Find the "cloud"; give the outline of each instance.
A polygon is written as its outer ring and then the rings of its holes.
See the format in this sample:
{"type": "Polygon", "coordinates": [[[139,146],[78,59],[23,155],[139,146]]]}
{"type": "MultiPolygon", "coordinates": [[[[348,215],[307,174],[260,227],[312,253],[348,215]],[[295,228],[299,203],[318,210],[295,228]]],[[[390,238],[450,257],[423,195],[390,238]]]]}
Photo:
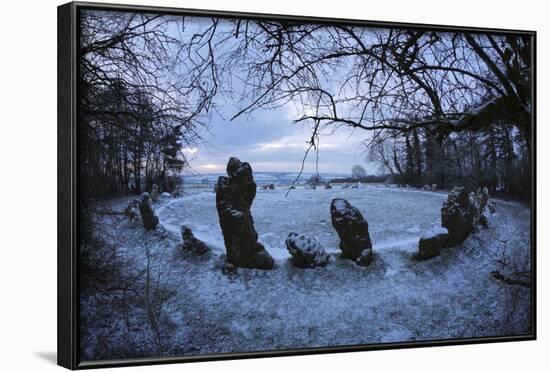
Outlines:
{"type": "Polygon", "coordinates": [[[280,141],[273,141],[275,142],[264,143],[259,145],[257,149],[259,151],[263,151],[278,150],[285,149],[302,148],[304,144],[296,143],[287,143],[280,141]]]}
{"type": "Polygon", "coordinates": [[[198,152],[198,148],[196,147],[192,147],[188,148],[182,148],[181,151],[184,155],[189,156],[191,156],[197,153],[198,152]]]}
{"type": "MultiPolygon", "coordinates": [[[[210,124],[209,130],[205,135],[205,143],[197,148],[188,149],[186,154],[191,156],[191,164],[194,171],[204,173],[214,173],[223,172],[229,157],[236,156],[242,160],[250,163],[255,171],[272,171],[295,172],[299,171],[304,154],[311,136],[311,130],[308,125],[303,123],[293,124],[290,114],[291,110],[288,105],[274,110],[259,110],[247,117],[240,117],[232,122],[223,117],[214,118],[210,124]]],[[[364,131],[353,131],[344,127],[340,127],[332,134],[322,133],[319,138],[320,142],[319,159],[319,171],[324,172],[348,174],[353,164],[361,164],[371,173],[377,172],[376,166],[367,164],[361,144],[370,134],[364,131]]],[[[306,171],[315,171],[316,152],[311,151],[306,162],[306,171]]],[[[228,104],[222,111],[223,116],[230,117],[233,112],[228,104]]]]}
{"type": "Polygon", "coordinates": [[[217,173],[222,171],[225,169],[225,165],[221,164],[214,164],[210,163],[208,164],[201,164],[195,167],[195,170],[202,173],[217,173]]]}

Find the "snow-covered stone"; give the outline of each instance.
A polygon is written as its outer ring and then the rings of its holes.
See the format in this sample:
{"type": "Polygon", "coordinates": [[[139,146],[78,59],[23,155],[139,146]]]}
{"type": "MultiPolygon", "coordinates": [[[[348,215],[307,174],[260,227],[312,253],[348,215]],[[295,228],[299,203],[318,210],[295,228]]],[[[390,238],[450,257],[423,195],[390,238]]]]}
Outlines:
{"type": "Polygon", "coordinates": [[[180,230],[182,239],[182,243],[181,247],[182,251],[186,252],[190,252],[199,255],[205,254],[209,250],[205,243],[195,237],[192,232],[191,228],[185,225],[182,225],[180,230]]]}
{"type": "Polygon", "coordinates": [[[159,201],[160,197],[159,187],[155,184],[152,185],[152,190],[150,195],[153,203],[154,201],[155,203],[159,201]]]}
{"type": "Polygon", "coordinates": [[[435,190],[436,192],[438,188],[437,184],[432,184],[431,189],[431,191],[435,192],[435,190]]]}
{"type": "Polygon", "coordinates": [[[480,213],[478,221],[481,226],[485,228],[487,228],[490,226],[491,214],[488,205],[484,206],[480,213]]]}
{"type": "Polygon", "coordinates": [[[227,253],[227,261],[238,267],[264,269],[272,269],[274,263],[273,259],[258,240],[258,235],[254,227],[254,221],[250,209],[256,194],[256,185],[250,165],[246,162],[241,162],[237,157],[231,157],[227,166],[227,177],[223,176],[219,177],[216,189],[216,207],[227,253]]]}
{"type": "Polygon", "coordinates": [[[262,186],[262,189],[265,190],[275,190],[275,187],[273,183],[269,184],[267,184],[262,186]]]}
{"type": "Polygon", "coordinates": [[[183,192],[182,187],[181,185],[177,185],[173,190],[171,195],[175,198],[178,197],[182,196],[183,192]]]}
{"type": "Polygon", "coordinates": [[[365,266],[369,265],[372,261],[373,257],[372,245],[369,234],[367,221],[363,217],[360,211],[351,205],[347,200],[340,198],[333,198],[330,208],[332,224],[336,230],[340,239],[339,246],[342,252],[341,257],[354,260],[358,265],[365,266]]]}
{"type": "Polygon", "coordinates": [[[476,212],[474,220],[474,225],[476,225],[478,221],[478,219],[480,212],[481,208],[480,204],[480,200],[479,200],[474,192],[470,192],[469,195],[468,194],[470,204],[472,207],[476,212]]]}
{"type": "Polygon", "coordinates": [[[466,240],[473,231],[478,221],[479,211],[479,205],[476,197],[474,193],[468,193],[464,187],[454,187],[451,191],[441,209],[441,225],[447,229],[449,234],[447,245],[451,247],[459,245],[466,240]]]}
{"type": "Polygon", "coordinates": [[[487,186],[482,188],[478,188],[476,192],[476,196],[478,200],[480,210],[483,210],[484,208],[487,204],[489,200],[489,194],[487,186]]]}
{"type": "Polygon", "coordinates": [[[427,259],[439,255],[441,250],[447,243],[449,236],[448,229],[441,227],[426,231],[419,240],[418,253],[418,259],[427,259]]]}
{"type": "Polygon", "coordinates": [[[135,199],[132,199],[127,205],[125,209],[124,213],[126,217],[133,221],[137,219],[139,215],[139,200],[135,199]]]}
{"type": "Polygon", "coordinates": [[[360,256],[354,260],[358,266],[369,266],[372,261],[374,257],[373,251],[371,247],[371,249],[364,248],[361,252],[360,256]]]}
{"type": "Polygon", "coordinates": [[[326,189],[332,189],[332,187],[329,182],[325,182],[324,187],[326,189]]]}
{"type": "Polygon", "coordinates": [[[494,214],[496,211],[496,207],[495,203],[491,200],[490,200],[488,188],[486,187],[482,187],[484,188],[479,188],[476,192],[476,196],[478,199],[480,211],[480,216],[482,216],[485,212],[490,218],[490,214],[494,214]]]}
{"type": "Polygon", "coordinates": [[[476,192],[476,196],[479,207],[479,215],[478,222],[481,227],[488,228],[490,225],[491,215],[496,212],[496,206],[494,202],[489,198],[489,192],[487,186],[482,188],[478,188],[476,192]]]}
{"type": "Polygon", "coordinates": [[[139,208],[141,216],[144,226],[147,230],[154,230],[157,226],[159,222],[159,218],[156,215],[152,207],[151,197],[149,193],[144,192],[141,197],[139,204],[139,208]]]}
{"type": "Polygon", "coordinates": [[[291,232],[285,241],[288,252],[291,254],[293,263],[296,267],[303,268],[310,268],[324,266],[328,263],[329,257],[322,246],[315,238],[291,232]]]}

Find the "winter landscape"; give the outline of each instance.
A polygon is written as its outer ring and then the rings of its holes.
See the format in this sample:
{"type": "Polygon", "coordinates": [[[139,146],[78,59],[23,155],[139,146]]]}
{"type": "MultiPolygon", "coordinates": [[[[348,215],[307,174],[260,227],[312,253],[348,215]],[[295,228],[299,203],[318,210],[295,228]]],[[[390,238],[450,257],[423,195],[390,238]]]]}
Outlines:
{"type": "Polygon", "coordinates": [[[237,20],[89,10],[82,13],[79,137],[80,160],[79,201],[80,354],[83,360],[205,355],[309,348],[527,335],[532,332],[531,159],[531,80],[529,40],[520,36],[449,33],[270,21],[237,20]]]}

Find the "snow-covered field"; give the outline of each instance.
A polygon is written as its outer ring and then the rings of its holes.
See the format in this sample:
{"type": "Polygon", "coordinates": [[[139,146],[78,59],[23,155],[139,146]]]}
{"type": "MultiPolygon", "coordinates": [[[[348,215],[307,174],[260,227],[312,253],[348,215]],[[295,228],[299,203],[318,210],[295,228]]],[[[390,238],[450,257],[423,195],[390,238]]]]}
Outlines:
{"type": "MultiPolygon", "coordinates": [[[[369,223],[369,228],[374,249],[398,248],[402,251],[415,251],[421,233],[431,227],[440,225],[440,209],[446,194],[377,186],[367,186],[361,189],[344,189],[337,186],[332,189],[307,190],[300,187],[292,191],[285,197],[287,189],[283,187],[272,190],[258,190],[252,208],[256,228],[260,241],[274,258],[283,260],[289,257],[284,241],[291,231],[315,236],[328,252],[338,253],[338,236],[332,226],[329,208],[332,197],[344,197],[353,205],[359,208],[369,223]]],[[[171,200],[158,208],[157,213],[165,228],[177,234],[181,225],[186,224],[191,227],[196,237],[208,243],[218,253],[224,253],[225,249],[215,204],[215,194],[205,188],[205,192],[196,192],[184,198],[171,200]]]]}
{"type": "MultiPolygon", "coordinates": [[[[252,209],[259,240],[277,261],[273,271],[240,269],[229,274],[223,270],[224,247],[215,204],[215,195],[210,187],[194,187],[188,195],[175,199],[166,199],[154,206],[163,228],[147,233],[138,222],[131,222],[120,216],[109,216],[104,228],[118,248],[118,254],[142,263],[146,248],[154,251],[158,270],[174,290],[176,294],[163,310],[170,325],[163,331],[164,355],[188,355],[391,342],[493,336],[528,333],[530,325],[529,293],[524,291],[523,297],[511,296],[508,286],[496,281],[490,275],[504,246],[495,239],[506,240],[506,253],[530,263],[530,208],[517,203],[496,200],[497,212],[492,218],[493,229],[478,232],[461,246],[445,249],[440,256],[423,262],[412,259],[423,231],[440,225],[440,208],[447,194],[372,185],[357,189],[340,188],[309,190],[298,188],[285,197],[286,189],[258,190],[252,209]],[[329,206],[333,197],[344,197],[360,210],[368,222],[375,258],[369,267],[359,267],[349,260],[338,259],[338,237],[331,224],[329,206]],[[284,242],[290,232],[314,235],[332,257],[326,268],[300,269],[292,267],[284,242]],[[212,253],[198,258],[178,251],[179,229],[182,224],[190,225],[196,237],[210,245],[212,253]]],[[[82,339],[84,356],[96,357],[97,330],[86,330],[82,339]]],[[[118,332],[136,336],[120,321],[118,332]]],[[[121,209],[123,201],[113,201],[114,208],[121,209]]]]}

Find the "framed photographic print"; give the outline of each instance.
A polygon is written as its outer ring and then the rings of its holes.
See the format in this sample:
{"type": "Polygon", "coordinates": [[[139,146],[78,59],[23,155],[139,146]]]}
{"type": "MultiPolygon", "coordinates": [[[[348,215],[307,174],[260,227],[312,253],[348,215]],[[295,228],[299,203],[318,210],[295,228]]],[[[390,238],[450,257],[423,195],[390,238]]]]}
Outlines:
{"type": "Polygon", "coordinates": [[[505,341],[533,340],[536,336],[535,173],[535,32],[276,15],[71,2],[58,7],[58,364],[71,369],[505,341]]]}

